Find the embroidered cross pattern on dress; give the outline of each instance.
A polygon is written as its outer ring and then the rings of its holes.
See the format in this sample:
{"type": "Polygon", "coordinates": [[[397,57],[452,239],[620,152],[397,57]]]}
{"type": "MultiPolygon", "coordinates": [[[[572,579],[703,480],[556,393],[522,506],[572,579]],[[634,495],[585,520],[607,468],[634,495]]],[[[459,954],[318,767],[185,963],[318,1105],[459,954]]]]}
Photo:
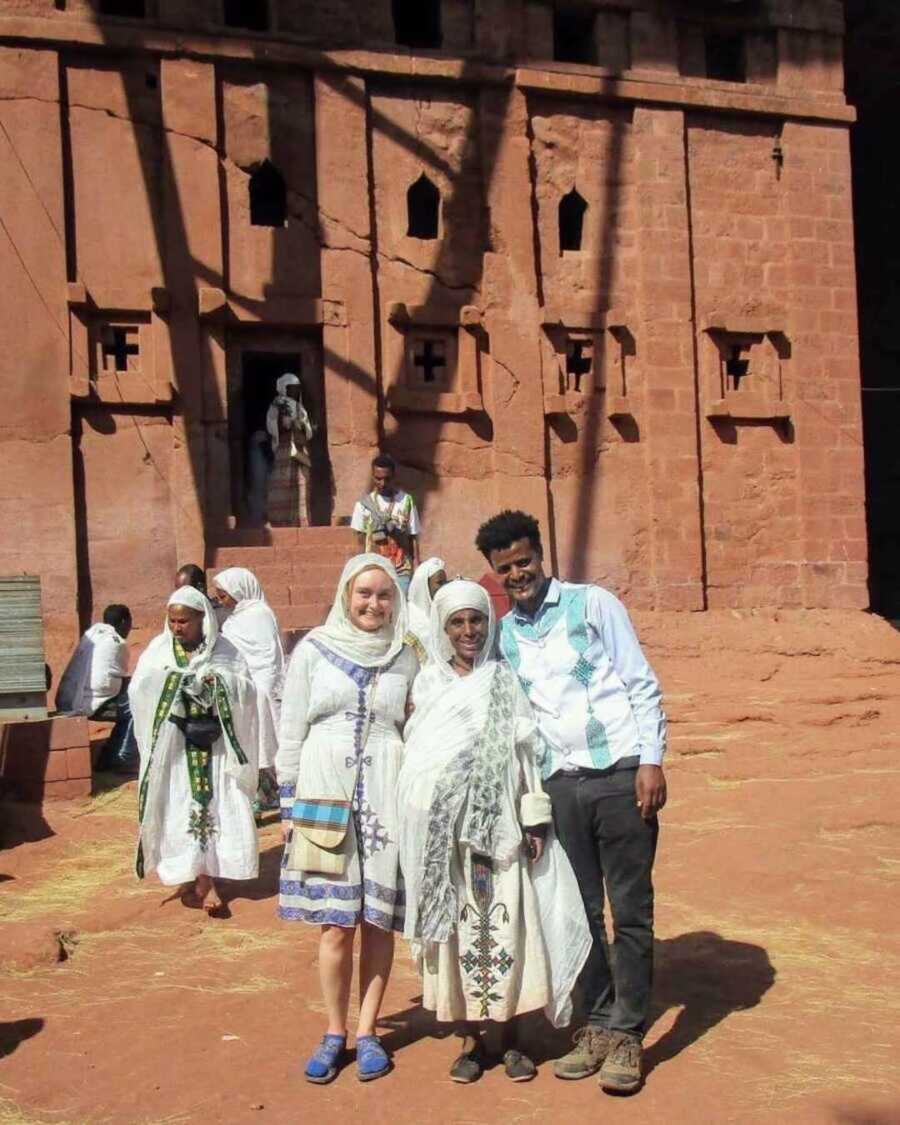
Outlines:
{"type": "Polygon", "coordinates": [[[499,1002],[503,999],[496,988],[511,969],[516,960],[500,945],[495,936],[498,928],[492,920],[496,916],[504,925],[508,925],[510,918],[508,908],[501,902],[493,903],[493,878],[489,861],[480,856],[472,856],[472,879],[474,903],[467,903],[461,911],[460,922],[464,923],[474,916],[475,923],[475,938],[471,947],[460,958],[460,965],[469,980],[471,997],[480,1004],[480,1018],[490,1018],[490,1004],[499,1002]]]}

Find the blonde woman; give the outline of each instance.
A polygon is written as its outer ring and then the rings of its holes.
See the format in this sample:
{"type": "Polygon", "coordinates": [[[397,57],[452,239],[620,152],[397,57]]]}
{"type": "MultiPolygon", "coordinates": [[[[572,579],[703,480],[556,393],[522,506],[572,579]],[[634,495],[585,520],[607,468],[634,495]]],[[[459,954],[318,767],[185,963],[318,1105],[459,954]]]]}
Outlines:
{"type": "Polygon", "coordinates": [[[345,566],[326,625],[311,631],[294,650],[286,676],[276,769],[281,792],[286,847],[278,907],[282,919],[320,926],[319,970],[327,1021],[325,1036],[305,1067],[306,1080],[320,1085],[333,1080],[346,1058],[347,1026],[355,934],[360,929],[359,1018],[355,1038],[359,1079],[366,1081],[386,1075],[391,1064],[374,1031],[392,964],[395,932],[403,930],[403,899],[400,884],[396,788],[403,748],[400,734],[410,687],[419,665],[413,651],[404,645],[407,607],[392,564],[379,555],[365,554],[352,558],[345,566]],[[331,833],[332,849],[319,860],[314,854],[317,823],[331,833]]]}

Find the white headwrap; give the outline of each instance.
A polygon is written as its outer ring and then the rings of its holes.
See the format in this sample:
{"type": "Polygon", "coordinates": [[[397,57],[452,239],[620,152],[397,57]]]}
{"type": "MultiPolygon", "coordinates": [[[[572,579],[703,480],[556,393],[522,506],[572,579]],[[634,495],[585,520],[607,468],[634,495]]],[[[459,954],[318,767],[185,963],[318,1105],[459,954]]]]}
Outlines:
{"type": "Polygon", "coordinates": [[[250,570],[242,567],[230,567],[217,574],[214,579],[215,584],[233,598],[238,604],[231,613],[236,613],[242,608],[246,609],[252,602],[261,602],[267,604],[260,582],[250,570]]]}
{"type": "Polygon", "coordinates": [[[447,621],[455,614],[465,609],[473,609],[485,615],[488,620],[488,629],[485,644],[475,660],[474,669],[479,670],[494,656],[496,635],[496,623],[492,600],[484,588],[477,583],[464,579],[455,579],[439,589],[433,600],[430,618],[430,645],[435,657],[436,665],[444,676],[454,680],[458,674],[449,666],[455,651],[445,629],[447,621]]]}
{"type": "Polygon", "coordinates": [[[281,437],[279,422],[280,410],[285,409],[290,415],[293,424],[290,431],[291,439],[291,454],[294,459],[308,462],[308,456],[303,443],[309,441],[313,435],[313,428],[306,410],[301,400],[297,400],[287,395],[287,387],[296,386],[302,387],[301,381],[295,373],[285,373],[276,380],[276,395],[269,407],[266,418],[266,427],[270,436],[273,452],[277,451],[281,437]],[[298,436],[301,440],[301,446],[296,445],[298,436]]]}
{"type": "Polygon", "coordinates": [[[414,572],[407,594],[407,599],[409,618],[409,628],[423,644],[427,644],[430,630],[429,620],[433,597],[429,588],[430,579],[440,571],[446,572],[446,563],[442,558],[432,557],[421,563],[414,572]]]}
{"type": "Polygon", "coordinates": [[[317,641],[338,655],[362,667],[380,667],[390,663],[402,648],[407,628],[407,613],[405,597],[397,579],[396,571],[390,561],[376,554],[368,553],[352,557],[346,564],[339,581],[333,605],[323,626],[311,630],[307,638],[317,641]],[[349,596],[351,583],[362,571],[375,568],[381,570],[391,579],[394,586],[393,610],[389,621],[376,632],[369,633],[353,625],[349,616],[349,596]]]}
{"type": "MultiPolygon", "coordinates": [[[[175,590],[168,599],[167,607],[177,605],[203,613],[202,642],[191,652],[186,652],[189,658],[188,670],[197,675],[202,675],[205,666],[209,661],[219,635],[219,627],[212,604],[206,595],[192,586],[184,586],[175,590]]],[[[173,635],[170,628],[167,613],[164,628],[163,635],[167,642],[164,649],[169,655],[172,669],[178,669],[172,643],[173,635]]]]}

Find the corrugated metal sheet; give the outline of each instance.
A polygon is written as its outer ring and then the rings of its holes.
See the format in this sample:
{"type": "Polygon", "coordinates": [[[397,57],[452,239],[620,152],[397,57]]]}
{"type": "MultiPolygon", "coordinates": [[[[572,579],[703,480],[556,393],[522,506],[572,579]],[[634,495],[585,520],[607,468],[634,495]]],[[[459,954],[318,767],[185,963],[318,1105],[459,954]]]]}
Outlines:
{"type": "Polygon", "coordinates": [[[40,581],[38,576],[0,577],[0,694],[12,693],[43,692],[46,688],[40,581]]]}

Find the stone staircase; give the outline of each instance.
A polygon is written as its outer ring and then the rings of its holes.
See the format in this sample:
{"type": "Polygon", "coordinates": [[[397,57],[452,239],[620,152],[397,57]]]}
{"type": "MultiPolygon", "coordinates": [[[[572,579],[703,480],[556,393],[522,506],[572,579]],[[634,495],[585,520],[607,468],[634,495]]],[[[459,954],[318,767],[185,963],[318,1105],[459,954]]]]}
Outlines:
{"type": "Polygon", "coordinates": [[[231,532],[217,544],[209,547],[207,573],[210,585],[216,573],[230,566],[241,566],[253,571],[261,583],[267,600],[275,613],[288,649],[306,631],[322,623],[332,604],[339,577],[346,560],[357,551],[355,534],[349,527],[327,527],[262,529],[231,532]]]}

